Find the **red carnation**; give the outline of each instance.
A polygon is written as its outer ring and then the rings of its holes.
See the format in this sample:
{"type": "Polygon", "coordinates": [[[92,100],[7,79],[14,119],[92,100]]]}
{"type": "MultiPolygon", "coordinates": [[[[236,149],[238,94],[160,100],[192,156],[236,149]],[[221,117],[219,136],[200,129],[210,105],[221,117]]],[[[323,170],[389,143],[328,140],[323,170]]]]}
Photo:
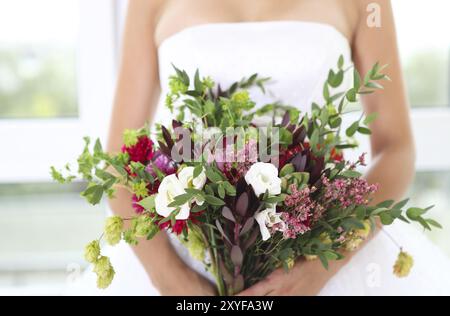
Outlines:
{"type": "Polygon", "coordinates": [[[139,163],[145,164],[152,159],[154,154],[153,147],[153,142],[149,137],[145,136],[140,136],[136,144],[132,146],[126,147],[128,146],[122,146],[122,152],[129,154],[130,161],[137,162],[141,162],[139,163]]]}

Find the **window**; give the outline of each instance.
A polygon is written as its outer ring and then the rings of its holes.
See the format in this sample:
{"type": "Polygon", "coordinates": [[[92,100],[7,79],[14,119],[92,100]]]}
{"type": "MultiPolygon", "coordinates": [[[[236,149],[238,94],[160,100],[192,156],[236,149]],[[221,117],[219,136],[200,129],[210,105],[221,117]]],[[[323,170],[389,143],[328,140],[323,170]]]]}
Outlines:
{"type": "Polygon", "coordinates": [[[449,61],[450,53],[450,38],[445,30],[450,30],[450,20],[447,15],[450,10],[450,2],[443,0],[433,0],[425,2],[418,0],[412,0],[408,1],[394,0],[393,5],[402,60],[404,68],[404,74],[412,107],[449,107],[450,83],[450,65],[449,61]]]}
{"type": "Polygon", "coordinates": [[[56,0],[30,1],[23,0],[13,1],[0,0],[0,25],[0,118],[33,118],[56,117],[74,117],[78,116],[77,97],[76,68],[76,53],[78,38],[79,8],[77,0],[60,1],[56,0]]]}
{"type": "Polygon", "coordinates": [[[82,137],[88,135],[104,139],[110,114],[116,66],[115,53],[114,1],[106,0],[0,0],[0,142],[2,156],[0,166],[0,248],[0,294],[59,294],[65,284],[71,264],[84,264],[82,254],[85,243],[94,238],[103,225],[105,205],[90,207],[79,196],[82,185],[78,184],[65,187],[52,183],[49,173],[49,165],[61,166],[78,155],[82,148],[82,137]]]}
{"type": "Polygon", "coordinates": [[[61,165],[75,157],[82,147],[82,137],[86,135],[103,138],[106,134],[115,77],[115,42],[113,2],[106,0],[95,1],[81,0],[45,0],[41,1],[25,0],[0,0],[0,144],[12,154],[3,154],[0,166],[0,182],[35,181],[49,181],[48,171],[49,163],[61,165]],[[24,165],[22,157],[33,157],[32,161],[24,165]]]}

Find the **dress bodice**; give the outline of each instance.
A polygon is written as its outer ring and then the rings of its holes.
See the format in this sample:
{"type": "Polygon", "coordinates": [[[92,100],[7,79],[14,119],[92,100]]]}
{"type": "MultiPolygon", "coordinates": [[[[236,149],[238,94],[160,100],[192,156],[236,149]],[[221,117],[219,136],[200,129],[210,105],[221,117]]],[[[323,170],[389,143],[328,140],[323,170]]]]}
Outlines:
{"type": "MultiPolygon", "coordinates": [[[[308,110],[312,102],[322,103],[323,84],[327,78],[329,70],[336,67],[339,56],[343,54],[346,64],[351,63],[351,51],[347,38],[331,25],[313,22],[291,21],[269,21],[263,22],[219,23],[203,24],[187,28],[162,41],[158,51],[159,61],[159,70],[162,94],[155,121],[160,122],[167,118],[168,114],[163,102],[167,89],[169,76],[174,73],[172,65],[185,70],[192,76],[198,68],[202,76],[209,76],[223,87],[227,87],[234,82],[242,78],[257,73],[263,77],[270,77],[271,81],[267,86],[267,91],[264,95],[259,89],[251,90],[251,96],[259,106],[276,101],[295,106],[302,110],[308,110]]],[[[348,84],[350,78],[346,78],[344,84],[348,84]]]]}

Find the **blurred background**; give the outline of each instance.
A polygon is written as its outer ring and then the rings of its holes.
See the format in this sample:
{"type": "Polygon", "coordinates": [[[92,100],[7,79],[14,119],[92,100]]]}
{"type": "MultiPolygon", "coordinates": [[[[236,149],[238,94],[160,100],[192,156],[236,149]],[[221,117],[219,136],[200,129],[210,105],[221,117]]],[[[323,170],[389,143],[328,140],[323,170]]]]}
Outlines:
{"type": "MultiPolygon", "coordinates": [[[[48,170],[50,165],[62,166],[81,151],[81,136],[90,135],[105,138],[114,88],[120,33],[126,0],[0,0],[0,278],[0,294],[59,294],[78,277],[85,267],[82,257],[84,245],[99,234],[102,229],[106,206],[89,207],[79,195],[83,184],[62,186],[51,183],[48,170]]],[[[450,27],[450,2],[446,0],[393,0],[401,56],[412,109],[412,118],[418,151],[417,176],[409,194],[414,203],[422,206],[436,204],[431,214],[448,229],[426,234],[450,256],[450,147],[448,141],[450,133],[450,27]]]]}

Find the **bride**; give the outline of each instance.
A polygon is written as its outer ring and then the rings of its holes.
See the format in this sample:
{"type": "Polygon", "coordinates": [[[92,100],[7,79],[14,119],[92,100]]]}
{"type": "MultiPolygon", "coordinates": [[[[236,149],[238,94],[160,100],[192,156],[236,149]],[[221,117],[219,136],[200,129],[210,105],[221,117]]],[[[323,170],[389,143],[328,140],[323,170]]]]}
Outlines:
{"type": "MultiPolygon", "coordinates": [[[[400,199],[413,179],[414,171],[414,146],[409,119],[408,104],[401,72],[391,7],[388,0],[377,0],[381,25],[376,27],[369,25],[367,8],[371,1],[361,0],[134,0],[130,2],[124,36],[122,61],[120,70],[109,138],[109,151],[120,151],[122,131],[127,128],[140,128],[147,120],[167,122],[171,119],[164,106],[164,96],[167,91],[167,79],[172,73],[172,63],[191,74],[198,68],[224,87],[239,78],[256,72],[272,78],[271,93],[263,95],[255,91],[252,97],[263,103],[278,99],[307,111],[312,101],[321,102],[322,85],[330,68],[334,67],[339,55],[343,55],[348,63],[352,61],[360,73],[366,73],[374,63],[389,64],[387,72],[392,81],[387,83],[383,91],[363,98],[362,102],[366,113],[378,112],[378,120],[372,126],[371,146],[372,162],[366,176],[369,182],[381,184],[375,200],[400,199]]],[[[398,224],[387,228],[388,235],[380,231],[358,252],[347,255],[345,260],[333,262],[326,272],[318,261],[298,262],[290,272],[276,271],[269,278],[244,291],[242,295],[423,295],[450,294],[449,260],[417,230],[398,224]],[[398,250],[389,238],[393,237],[415,257],[415,265],[409,278],[398,279],[392,275],[392,266],[398,250]]],[[[111,287],[101,294],[124,295],[213,295],[215,290],[207,273],[173,240],[165,233],[160,233],[153,240],[142,242],[131,250],[126,244],[107,250],[116,269],[116,278],[111,287]]],[[[125,217],[133,214],[130,194],[119,190],[116,200],[111,201],[111,210],[125,217]]],[[[91,285],[83,288],[83,294],[96,294],[93,274],[87,273],[84,280],[91,285]]]]}

